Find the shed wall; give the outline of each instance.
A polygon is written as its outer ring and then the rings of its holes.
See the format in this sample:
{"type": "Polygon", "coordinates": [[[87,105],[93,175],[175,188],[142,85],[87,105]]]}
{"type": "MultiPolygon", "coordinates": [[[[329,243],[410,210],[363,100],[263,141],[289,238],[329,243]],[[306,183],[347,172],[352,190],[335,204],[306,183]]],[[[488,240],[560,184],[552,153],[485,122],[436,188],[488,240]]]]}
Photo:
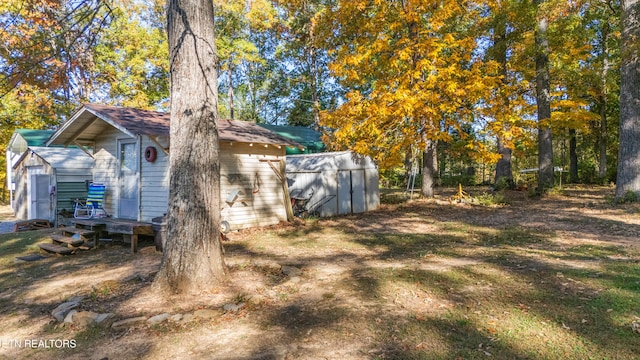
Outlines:
{"type": "Polygon", "coordinates": [[[287,176],[292,197],[302,193],[301,197],[311,196],[306,207],[309,213],[324,217],[333,216],[341,214],[358,213],[377,209],[380,203],[379,199],[378,170],[370,158],[356,155],[349,152],[338,152],[307,155],[287,156],[287,176]]]}

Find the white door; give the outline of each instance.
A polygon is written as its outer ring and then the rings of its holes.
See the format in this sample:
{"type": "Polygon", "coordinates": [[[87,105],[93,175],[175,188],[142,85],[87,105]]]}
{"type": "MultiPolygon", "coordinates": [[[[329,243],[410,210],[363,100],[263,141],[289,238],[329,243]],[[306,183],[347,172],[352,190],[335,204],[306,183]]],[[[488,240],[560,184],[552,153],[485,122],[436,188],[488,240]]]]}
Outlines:
{"type": "Polygon", "coordinates": [[[351,195],[352,213],[362,213],[366,211],[365,190],[365,177],[364,170],[351,170],[351,195]]]}
{"type": "Polygon", "coordinates": [[[138,214],[139,187],[138,182],[139,176],[137,142],[135,141],[119,141],[119,151],[118,206],[118,217],[120,218],[137,220],[138,214]]]}
{"type": "Polygon", "coordinates": [[[351,172],[347,170],[338,171],[338,211],[339,215],[350,214],[352,211],[352,199],[351,192],[352,194],[351,183],[351,172]]]}
{"type": "Polygon", "coordinates": [[[30,197],[29,218],[32,219],[44,219],[49,220],[51,211],[50,212],[51,202],[49,192],[49,175],[43,175],[31,175],[30,187],[29,192],[30,197]]]}

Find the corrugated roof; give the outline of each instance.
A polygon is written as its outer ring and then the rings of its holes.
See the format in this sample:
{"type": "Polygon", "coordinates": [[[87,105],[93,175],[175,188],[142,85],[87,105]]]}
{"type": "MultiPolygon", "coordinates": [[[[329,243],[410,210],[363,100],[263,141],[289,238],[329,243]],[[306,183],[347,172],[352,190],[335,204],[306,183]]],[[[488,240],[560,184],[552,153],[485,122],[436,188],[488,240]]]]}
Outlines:
{"type": "Polygon", "coordinates": [[[54,168],[83,168],[88,169],[93,167],[94,163],[94,159],[90,156],[80,149],[76,148],[48,147],[40,147],[30,146],[23,154],[13,167],[17,166],[25,157],[30,156],[31,151],[41,158],[54,168]]]}
{"type": "Polygon", "coordinates": [[[294,149],[287,149],[287,155],[306,153],[316,153],[325,151],[326,147],[321,138],[322,134],[321,133],[310,128],[299,126],[283,126],[263,124],[259,124],[259,126],[263,127],[275,133],[300,144],[304,146],[304,150],[294,149]]]}
{"type": "Polygon", "coordinates": [[[15,132],[21,135],[25,140],[29,146],[42,146],[54,132],[53,130],[46,130],[24,129],[16,129],[15,132]]]}

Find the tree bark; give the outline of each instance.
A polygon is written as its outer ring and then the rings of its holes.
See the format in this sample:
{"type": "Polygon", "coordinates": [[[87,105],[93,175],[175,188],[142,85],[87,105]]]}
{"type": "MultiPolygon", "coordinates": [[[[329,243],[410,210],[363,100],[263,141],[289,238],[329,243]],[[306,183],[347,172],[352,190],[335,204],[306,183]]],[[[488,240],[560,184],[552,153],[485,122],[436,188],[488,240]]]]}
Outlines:
{"type": "Polygon", "coordinates": [[[619,132],[620,138],[616,189],[616,199],[624,198],[629,191],[640,196],[640,85],[640,28],[640,0],[622,0],[622,24],[621,47],[622,62],[621,67],[620,102],[620,127],[619,132]]]}
{"type": "Polygon", "coordinates": [[[437,170],[436,168],[437,164],[437,155],[436,148],[437,142],[430,140],[426,140],[425,149],[423,153],[422,176],[422,180],[421,193],[424,198],[432,198],[434,195],[435,175],[437,170]]]}
{"type": "Polygon", "coordinates": [[[498,152],[501,156],[496,165],[496,170],[495,181],[496,185],[505,186],[509,188],[513,187],[512,164],[512,150],[509,148],[504,146],[504,144],[501,140],[500,136],[498,136],[497,141],[497,148],[498,152]]]}
{"type": "MultiPolygon", "coordinates": [[[[506,113],[510,111],[510,101],[508,92],[506,88],[508,84],[507,57],[507,50],[508,46],[507,39],[507,19],[505,15],[501,13],[497,17],[494,31],[495,35],[494,43],[495,53],[495,58],[500,66],[500,72],[502,76],[500,93],[502,98],[503,111],[506,113]]],[[[501,133],[497,135],[497,150],[501,157],[496,164],[495,183],[496,187],[513,187],[512,162],[512,149],[506,146],[504,141],[503,134],[501,133]]],[[[502,130],[504,131],[507,126],[506,122],[502,121],[502,130]]]]}
{"type": "Polygon", "coordinates": [[[569,172],[570,174],[570,183],[579,183],[578,172],[578,168],[577,145],[577,137],[575,129],[569,129],[570,144],[569,146],[570,168],[569,172]]]}
{"type": "Polygon", "coordinates": [[[602,88],[600,102],[600,126],[599,149],[599,176],[602,180],[607,176],[607,146],[608,140],[607,121],[608,102],[607,79],[610,67],[608,55],[609,51],[608,45],[610,29],[608,19],[605,19],[602,29],[602,39],[603,47],[602,51],[603,61],[603,66],[601,76],[601,84],[602,88]]]}
{"type": "Polygon", "coordinates": [[[220,182],[218,132],[216,54],[214,32],[214,12],[211,0],[168,0],[168,28],[171,83],[171,126],[170,135],[171,143],[169,204],[167,218],[167,242],[160,269],[154,284],[159,289],[173,293],[195,293],[209,290],[225,277],[226,271],[220,239],[220,182]]]}
{"type": "Polygon", "coordinates": [[[535,37],[536,49],[536,90],[538,121],[538,191],[542,192],[547,189],[553,186],[554,182],[552,131],[549,123],[551,115],[550,100],[549,60],[548,56],[549,46],[547,36],[548,20],[546,15],[541,14],[546,10],[541,10],[541,6],[546,0],[536,0],[538,15],[535,37]]]}

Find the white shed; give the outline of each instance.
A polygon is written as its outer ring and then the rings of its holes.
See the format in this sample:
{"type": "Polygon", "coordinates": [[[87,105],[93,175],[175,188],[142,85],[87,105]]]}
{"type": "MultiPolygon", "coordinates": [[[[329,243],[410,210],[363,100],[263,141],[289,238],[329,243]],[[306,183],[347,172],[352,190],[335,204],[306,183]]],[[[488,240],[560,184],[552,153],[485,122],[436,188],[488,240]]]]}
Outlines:
{"type": "Polygon", "coordinates": [[[72,213],[73,209],[74,199],[84,199],[87,195],[87,183],[92,180],[92,172],[95,161],[83,151],[76,148],[57,148],[37,147],[33,146],[28,148],[16,162],[13,168],[16,186],[15,192],[14,207],[15,216],[19,219],[46,219],[53,223],[57,220],[55,215],[63,209],[72,213]]]}
{"type": "Polygon", "coordinates": [[[377,167],[371,158],[348,151],[334,152],[287,156],[286,175],[293,204],[296,215],[317,215],[323,217],[356,213],[361,213],[377,209],[380,203],[379,190],[379,177],[377,167]]]}

